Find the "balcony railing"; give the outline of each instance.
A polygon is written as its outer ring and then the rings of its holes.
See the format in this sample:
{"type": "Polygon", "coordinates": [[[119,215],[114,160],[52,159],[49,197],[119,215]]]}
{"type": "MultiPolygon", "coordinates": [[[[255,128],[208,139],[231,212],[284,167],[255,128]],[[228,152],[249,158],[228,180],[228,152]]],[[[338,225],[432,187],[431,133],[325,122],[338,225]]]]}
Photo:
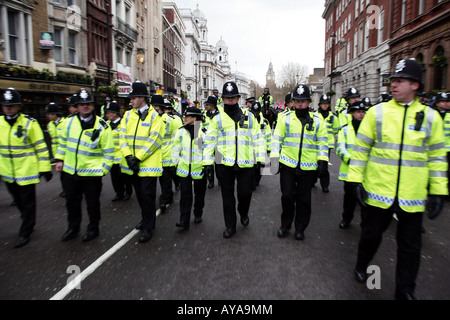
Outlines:
{"type": "Polygon", "coordinates": [[[138,34],[137,30],[133,28],[127,23],[121,19],[117,17],[116,18],[116,23],[115,28],[116,26],[116,31],[120,32],[128,38],[133,41],[137,41],[138,35],[138,34]]]}

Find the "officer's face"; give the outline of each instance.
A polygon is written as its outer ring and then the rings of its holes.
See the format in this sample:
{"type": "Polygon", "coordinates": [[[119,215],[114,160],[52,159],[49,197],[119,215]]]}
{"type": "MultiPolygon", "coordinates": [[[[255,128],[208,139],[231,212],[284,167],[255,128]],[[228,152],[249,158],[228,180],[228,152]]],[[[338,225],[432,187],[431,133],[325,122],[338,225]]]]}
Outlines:
{"type": "Polygon", "coordinates": [[[78,111],[79,112],[81,116],[86,117],[90,116],[92,114],[94,107],[92,103],[82,103],[77,105],[78,111]]]}
{"type": "Polygon", "coordinates": [[[190,116],[185,116],[184,119],[185,124],[188,125],[194,123],[196,119],[196,117],[190,116]]]}
{"type": "Polygon", "coordinates": [[[308,107],[309,107],[310,101],[311,100],[298,100],[294,99],[293,102],[296,109],[304,109],[308,107]]]}
{"type": "Polygon", "coordinates": [[[360,101],[360,97],[356,97],[348,99],[349,106],[350,104],[351,106],[354,102],[359,101],[360,101]]]}
{"type": "Polygon", "coordinates": [[[21,106],[19,105],[3,105],[2,107],[3,111],[6,116],[15,116],[19,111],[21,106]]]}
{"type": "Polygon", "coordinates": [[[214,106],[209,104],[205,104],[205,108],[207,111],[211,111],[214,110],[214,106]]]}
{"type": "Polygon", "coordinates": [[[113,121],[117,119],[118,118],[118,114],[114,112],[109,112],[108,110],[105,114],[106,118],[111,121],[113,121]]]}
{"type": "Polygon", "coordinates": [[[391,80],[391,93],[393,97],[397,102],[404,103],[408,103],[412,101],[415,96],[415,92],[419,89],[419,84],[416,82],[408,79],[402,78],[395,78],[391,80]]]}
{"type": "Polygon", "coordinates": [[[239,97],[235,96],[237,97],[227,97],[223,98],[224,104],[231,105],[237,104],[239,100],[239,97]]]}
{"type": "Polygon", "coordinates": [[[46,114],[46,116],[47,120],[52,121],[54,121],[58,118],[56,114],[49,113],[51,114],[46,114]]]}
{"type": "Polygon", "coordinates": [[[79,110],[74,106],[69,106],[69,107],[68,109],[70,114],[74,114],[79,110]]]}
{"type": "Polygon", "coordinates": [[[364,110],[357,110],[353,112],[352,111],[352,115],[354,119],[360,121],[364,118],[366,111],[364,110]]]}
{"type": "Polygon", "coordinates": [[[292,100],[288,102],[287,105],[288,108],[292,108],[294,105],[294,101],[292,100]]]}
{"type": "Polygon", "coordinates": [[[322,103],[319,105],[321,109],[325,110],[329,110],[328,109],[330,106],[330,104],[326,103],[322,103]]]}
{"type": "Polygon", "coordinates": [[[139,109],[144,106],[145,106],[146,102],[145,101],[145,97],[132,97],[130,100],[131,105],[132,103],[133,108],[139,109]]]}

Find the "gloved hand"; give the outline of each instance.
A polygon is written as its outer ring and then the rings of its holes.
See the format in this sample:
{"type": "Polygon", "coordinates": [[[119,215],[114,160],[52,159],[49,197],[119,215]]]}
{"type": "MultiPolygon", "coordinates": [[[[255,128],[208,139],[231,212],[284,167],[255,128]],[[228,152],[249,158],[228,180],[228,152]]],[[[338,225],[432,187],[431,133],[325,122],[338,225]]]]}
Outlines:
{"type": "Polygon", "coordinates": [[[127,156],[126,159],[128,167],[132,170],[135,174],[139,172],[139,164],[140,160],[133,156],[127,156]]]}
{"type": "Polygon", "coordinates": [[[280,168],[279,163],[279,158],[277,157],[271,157],[270,160],[270,170],[271,174],[275,175],[279,173],[280,168]]]}
{"type": "Polygon", "coordinates": [[[319,160],[318,163],[318,178],[322,178],[325,177],[328,171],[328,162],[323,160],[319,160]]]}
{"type": "Polygon", "coordinates": [[[366,204],[364,200],[368,198],[368,195],[362,184],[363,183],[352,183],[352,187],[355,198],[356,196],[357,201],[361,207],[366,207],[366,204]]]}
{"type": "Polygon", "coordinates": [[[441,196],[437,195],[429,195],[428,198],[426,206],[426,213],[429,219],[433,220],[434,219],[439,215],[442,210],[443,204],[444,202],[441,196]]]}
{"type": "Polygon", "coordinates": [[[205,178],[210,179],[213,175],[214,169],[213,171],[213,166],[211,165],[205,165],[203,169],[203,173],[204,177],[207,177],[205,178]]]}
{"type": "Polygon", "coordinates": [[[39,175],[40,178],[44,177],[47,182],[48,182],[52,179],[53,175],[51,171],[49,172],[40,172],[39,175]]]}

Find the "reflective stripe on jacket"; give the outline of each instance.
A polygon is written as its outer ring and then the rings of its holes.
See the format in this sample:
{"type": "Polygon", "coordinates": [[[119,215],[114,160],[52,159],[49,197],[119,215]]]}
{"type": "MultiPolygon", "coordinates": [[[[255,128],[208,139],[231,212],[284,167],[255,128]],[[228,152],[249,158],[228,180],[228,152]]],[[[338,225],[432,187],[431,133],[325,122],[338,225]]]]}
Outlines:
{"type": "Polygon", "coordinates": [[[328,146],[331,150],[335,148],[335,136],[338,132],[339,128],[339,122],[338,117],[337,117],[330,111],[327,117],[325,119],[323,116],[319,111],[315,111],[315,116],[318,116],[322,121],[326,123],[327,131],[328,142],[328,146]]]}
{"type": "Polygon", "coordinates": [[[47,128],[49,135],[51,139],[51,142],[52,154],[54,158],[56,155],[57,150],[59,146],[60,140],[60,136],[62,131],[63,123],[65,118],[59,118],[56,124],[54,121],[50,121],[48,124],[47,128]]]}
{"type": "Polygon", "coordinates": [[[338,179],[343,181],[347,181],[348,175],[348,171],[349,163],[355,140],[356,134],[351,120],[349,123],[340,130],[338,134],[337,147],[336,153],[342,161],[340,167],[338,179]]]}
{"type": "Polygon", "coordinates": [[[202,126],[200,122],[196,121],[194,125],[194,139],[191,139],[191,133],[183,126],[177,130],[173,139],[172,158],[177,167],[176,174],[181,177],[186,177],[190,175],[193,179],[203,179],[203,166],[202,162],[203,158],[204,140],[204,131],[207,131],[202,126]]]}

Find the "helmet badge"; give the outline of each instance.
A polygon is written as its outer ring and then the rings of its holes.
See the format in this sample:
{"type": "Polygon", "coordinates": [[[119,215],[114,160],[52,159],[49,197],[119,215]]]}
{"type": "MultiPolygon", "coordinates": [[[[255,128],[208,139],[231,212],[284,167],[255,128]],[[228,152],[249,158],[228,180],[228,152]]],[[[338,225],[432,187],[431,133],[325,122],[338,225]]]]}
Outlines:
{"type": "Polygon", "coordinates": [[[233,87],[231,83],[228,83],[227,88],[226,86],[226,90],[229,92],[232,92],[233,91],[233,87]]]}
{"type": "Polygon", "coordinates": [[[85,99],[89,98],[88,97],[88,95],[87,91],[83,90],[80,92],[80,98],[85,99]]]}
{"type": "Polygon", "coordinates": [[[403,71],[403,69],[404,69],[406,65],[406,61],[403,59],[401,60],[400,60],[396,66],[395,73],[397,73],[403,71]]]}
{"type": "Polygon", "coordinates": [[[4,99],[7,101],[9,101],[13,99],[13,95],[12,95],[10,90],[7,90],[4,94],[4,99]]]}
{"type": "Polygon", "coordinates": [[[351,89],[351,93],[354,94],[358,93],[357,92],[356,88],[352,87],[351,89]]]}
{"type": "Polygon", "coordinates": [[[297,92],[300,96],[301,95],[304,93],[304,87],[303,86],[299,86],[298,90],[297,88],[297,92]]]}

